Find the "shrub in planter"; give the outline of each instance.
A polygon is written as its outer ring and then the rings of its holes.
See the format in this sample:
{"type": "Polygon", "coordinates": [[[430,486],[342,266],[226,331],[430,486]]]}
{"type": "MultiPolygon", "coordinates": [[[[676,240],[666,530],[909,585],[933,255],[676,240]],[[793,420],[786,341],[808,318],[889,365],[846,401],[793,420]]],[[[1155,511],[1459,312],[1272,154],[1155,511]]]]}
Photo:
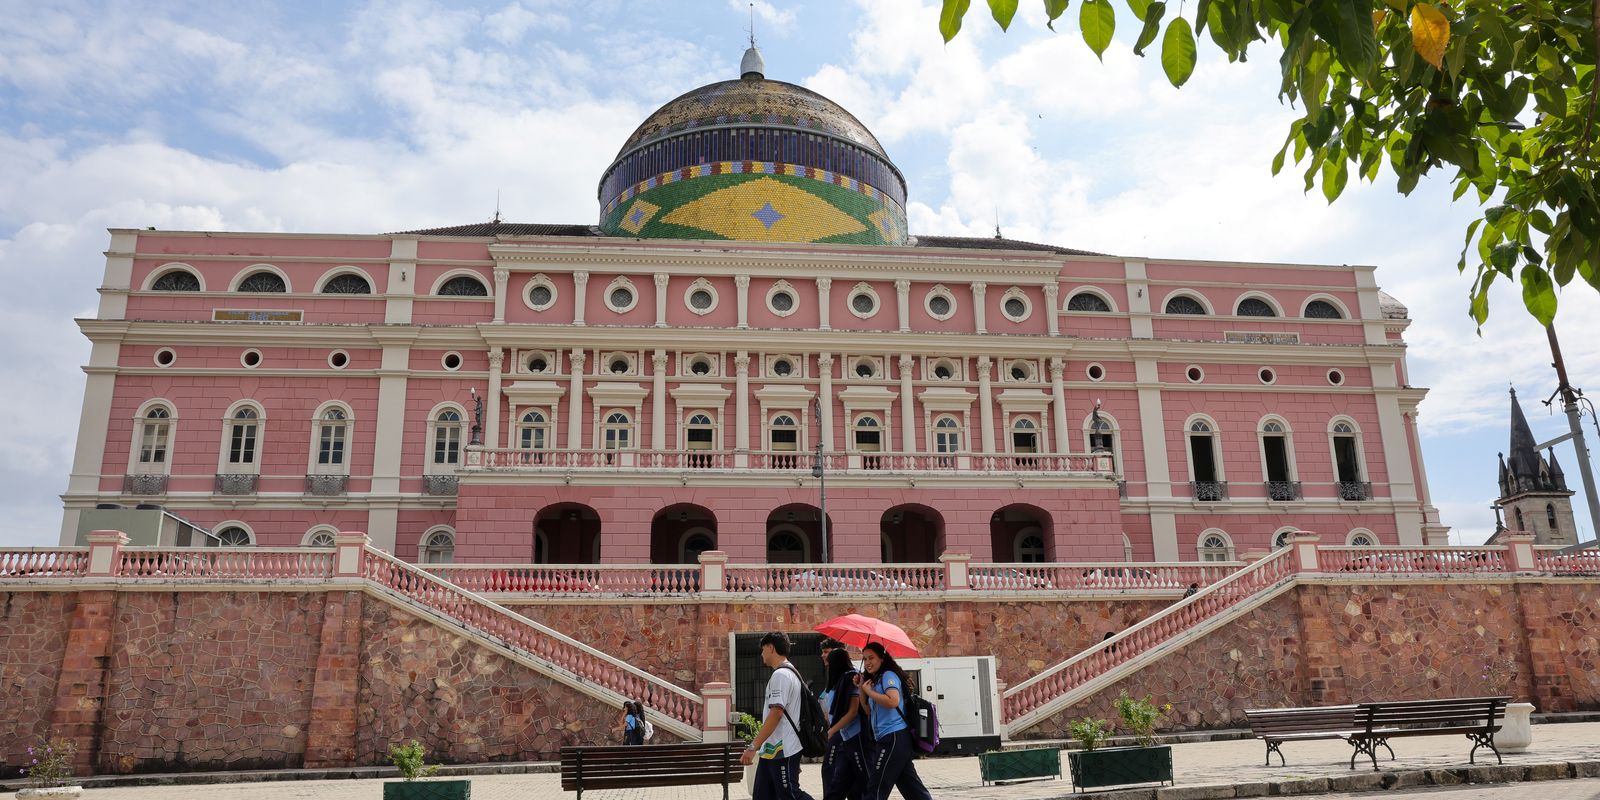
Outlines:
{"type": "Polygon", "coordinates": [[[29,780],[31,786],[17,792],[17,798],[48,797],[79,797],[83,791],[81,786],[69,785],[73,779],[72,762],[76,752],[76,744],[70,740],[58,738],[41,741],[27,749],[28,764],[21,771],[29,780]]]}
{"type": "Polygon", "coordinates": [[[1173,781],[1171,747],[1154,745],[1154,732],[1162,717],[1171,709],[1170,704],[1156,707],[1150,696],[1140,699],[1130,697],[1124,692],[1118,697],[1117,706],[1123,725],[1136,738],[1137,746],[1100,749],[1100,745],[1109,734],[1109,725],[1102,720],[1081,720],[1071,725],[1072,735],[1083,743],[1084,752],[1069,753],[1069,764],[1075,789],[1147,783],[1169,783],[1173,781]]]}
{"type": "Polygon", "coordinates": [[[404,745],[390,745],[389,752],[391,761],[403,778],[403,782],[388,782],[384,784],[383,800],[471,800],[471,781],[461,780],[417,782],[416,778],[432,776],[438,771],[439,766],[425,764],[426,751],[417,741],[413,740],[404,745]]]}

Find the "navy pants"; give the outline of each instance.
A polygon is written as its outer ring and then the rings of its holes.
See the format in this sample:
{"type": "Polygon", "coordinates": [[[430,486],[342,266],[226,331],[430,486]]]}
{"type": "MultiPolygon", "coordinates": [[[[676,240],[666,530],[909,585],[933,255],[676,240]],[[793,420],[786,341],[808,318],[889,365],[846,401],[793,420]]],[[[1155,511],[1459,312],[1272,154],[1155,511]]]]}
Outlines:
{"type": "Polygon", "coordinates": [[[931,800],[931,795],[920,779],[912,762],[913,746],[909,731],[903,729],[879,738],[870,768],[869,790],[866,796],[869,800],[886,800],[892,790],[898,789],[904,800],[931,800]]]}
{"type": "Polygon", "coordinates": [[[863,800],[868,786],[867,758],[863,746],[864,735],[858,735],[847,741],[837,735],[829,742],[829,748],[823,763],[824,791],[823,800],[863,800]]]}
{"type": "Polygon", "coordinates": [[[813,800],[811,796],[802,790],[799,785],[799,769],[801,756],[797,754],[788,758],[757,759],[757,768],[753,796],[753,800],[813,800]]]}

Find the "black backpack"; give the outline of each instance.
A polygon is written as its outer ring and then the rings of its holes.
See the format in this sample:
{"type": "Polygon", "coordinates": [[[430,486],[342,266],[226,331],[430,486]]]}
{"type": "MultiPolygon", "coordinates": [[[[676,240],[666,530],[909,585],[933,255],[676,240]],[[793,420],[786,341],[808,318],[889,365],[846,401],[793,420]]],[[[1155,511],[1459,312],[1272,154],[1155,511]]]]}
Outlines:
{"type": "Polygon", "coordinates": [[[810,758],[822,757],[827,751],[827,721],[819,700],[794,667],[786,664],[779,669],[787,669],[794,674],[801,688],[801,697],[798,724],[787,708],[784,709],[785,718],[798,733],[801,744],[801,755],[810,758]]]}

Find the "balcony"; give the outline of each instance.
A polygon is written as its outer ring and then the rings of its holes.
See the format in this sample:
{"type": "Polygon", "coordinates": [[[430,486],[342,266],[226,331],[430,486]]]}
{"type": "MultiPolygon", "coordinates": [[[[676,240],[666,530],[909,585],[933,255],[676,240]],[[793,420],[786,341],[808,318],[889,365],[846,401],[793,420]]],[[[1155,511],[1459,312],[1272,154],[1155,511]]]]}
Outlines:
{"type": "Polygon", "coordinates": [[[1193,481],[1189,484],[1192,498],[1197,501],[1208,502],[1218,502],[1228,498],[1227,483],[1223,481],[1193,481]]]}
{"type": "Polygon", "coordinates": [[[313,496],[324,497],[344,496],[347,492],[348,475],[336,474],[308,474],[306,478],[306,494],[313,496]]]}
{"type": "Polygon", "coordinates": [[[215,494],[240,496],[256,494],[257,490],[259,475],[253,473],[245,474],[220,474],[216,475],[214,490],[215,494]]]}
{"type": "Polygon", "coordinates": [[[1302,484],[1297,481],[1266,481],[1265,486],[1268,498],[1273,501],[1294,501],[1303,499],[1302,484]]]}
{"type": "Polygon", "coordinates": [[[458,492],[458,479],[456,475],[425,475],[423,479],[423,494],[433,496],[455,496],[458,492]]]}
{"type": "Polygon", "coordinates": [[[167,492],[168,476],[164,474],[129,474],[124,476],[122,493],[132,495],[162,495],[167,492]]]}
{"type": "Polygon", "coordinates": [[[1337,481],[1339,499],[1343,501],[1367,501],[1373,498],[1371,482],[1357,481],[1337,481]]]}
{"type": "MultiPolygon", "coordinates": [[[[661,450],[542,450],[487,448],[469,451],[466,470],[523,472],[556,471],[760,471],[811,474],[817,455],[807,451],[661,450]]],[[[926,473],[1007,474],[1052,473],[1108,474],[1112,472],[1111,458],[1106,455],[856,452],[830,452],[822,454],[823,466],[828,473],[926,473]]]]}

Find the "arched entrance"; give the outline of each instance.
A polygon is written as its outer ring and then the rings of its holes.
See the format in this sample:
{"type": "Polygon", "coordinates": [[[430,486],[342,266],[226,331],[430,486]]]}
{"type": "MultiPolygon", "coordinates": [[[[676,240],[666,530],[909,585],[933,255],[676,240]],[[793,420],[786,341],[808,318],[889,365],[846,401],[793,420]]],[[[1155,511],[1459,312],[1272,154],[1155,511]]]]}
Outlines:
{"type": "Polygon", "coordinates": [[[715,516],[710,510],[698,505],[687,503],[680,503],[663,508],[654,515],[651,525],[651,564],[697,564],[699,553],[717,548],[717,522],[715,516]]]}
{"type": "Polygon", "coordinates": [[[995,511],[990,519],[992,556],[996,562],[1046,562],[1056,560],[1052,520],[1050,514],[1035,506],[1024,504],[1012,504],[995,511]]]}
{"type": "Polygon", "coordinates": [[[886,510],[880,520],[880,553],[883,563],[929,563],[937,560],[944,550],[944,523],[941,515],[931,508],[916,504],[902,504],[886,510]]]}
{"type": "Polygon", "coordinates": [[[534,539],[531,556],[534,563],[587,564],[600,562],[601,524],[599,516],[593,508],[579,503],[557,503],[541,509],[534,519],[534,539]]]}
{"type": "MultiPolygon", "coordinates": [[[[771,563],[811,563],[821,561],[821,512],[816,506],[805,504],[790,504],[777,508],[769,514],[766,525],[766,562],[771,563]]],[[[833,523],[830,516],[828,526],[830,554],[833,549],[833,523]]]]}

